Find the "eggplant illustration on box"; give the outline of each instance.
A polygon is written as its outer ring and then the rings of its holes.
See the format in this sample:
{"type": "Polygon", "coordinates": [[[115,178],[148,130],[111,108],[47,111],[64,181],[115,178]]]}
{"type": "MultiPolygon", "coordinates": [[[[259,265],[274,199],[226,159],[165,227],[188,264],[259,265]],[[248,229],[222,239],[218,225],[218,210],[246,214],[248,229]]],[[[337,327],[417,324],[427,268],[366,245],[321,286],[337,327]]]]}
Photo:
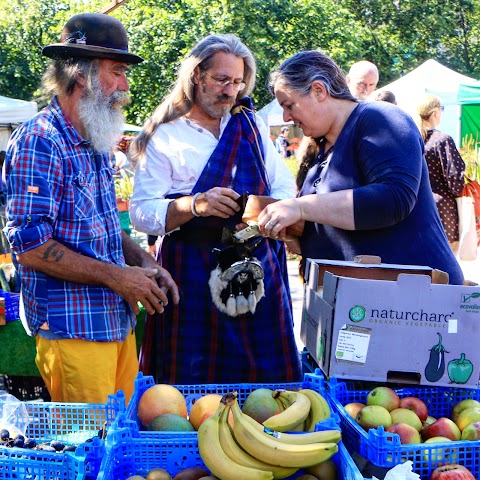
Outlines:
{"type": "Polygon", "coordinates": [[[430,355],[429,360],[425,369],[425,378],[430,382],[436,382],[441,379],[445,371],[445,353],[449,353],[445,349],[442,343],[442,338],[441,334],[437,332],[437,334],[440,337],[439,342],[430,349],[430,355]]]}
{"type": "MultiPolygon", "coordinates": [[[[445,353],[449,353],[442,344],[442,338],[441,334],[437,332],[440,338],[437,344],[430,349],[430,355],[428,363],[425,369],[425,378],[430,382],[436,382],[441,379],[445,372],[445,353]]],[[[471,361],[467,359],[464,353],[461,354],[459,359],[454,359],[448,362],[447,371],[450,381],[456,384],[464,384],[468,382],[473,372],[473,365],[471,361]]]]}

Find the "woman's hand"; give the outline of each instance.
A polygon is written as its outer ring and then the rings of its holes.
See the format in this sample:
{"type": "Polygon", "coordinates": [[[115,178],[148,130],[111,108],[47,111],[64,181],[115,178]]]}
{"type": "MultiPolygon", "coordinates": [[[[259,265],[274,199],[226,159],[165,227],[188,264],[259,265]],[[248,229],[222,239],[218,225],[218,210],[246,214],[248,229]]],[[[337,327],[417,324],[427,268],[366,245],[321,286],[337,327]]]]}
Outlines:
{"type": "Polygon", "coordinates": [[[260,232],[266,236],[284,239],[286,238],[286,228],[295,223],[302,220],[302,212],[299,202],[295,199],[289,199],[285,200],[281,200],[266,206],[260,213],[258,216],[258,221],[260,232]]]}

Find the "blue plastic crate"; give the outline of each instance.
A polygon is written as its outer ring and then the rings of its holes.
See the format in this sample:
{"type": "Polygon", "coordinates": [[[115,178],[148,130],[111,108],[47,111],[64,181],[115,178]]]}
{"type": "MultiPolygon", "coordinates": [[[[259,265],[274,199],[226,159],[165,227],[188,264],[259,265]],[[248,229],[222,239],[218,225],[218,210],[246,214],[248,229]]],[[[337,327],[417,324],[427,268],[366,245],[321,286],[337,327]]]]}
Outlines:
{"type": "MultiPolygon", "coordinates": [[[[174,385],[184,396],[186,400],[188,413],[195,401],[207,394],[216,393],[222,395],[233,391],[237,391],[237,399],[241,406],[250,393],[254,390],[260,388],[268,388],[272,390],[277,388],[281,388],[291,390],[297,390],[303,388],[308,388],[316,391],[323,395],[328,401],[325,380],[319,369],[314,373],[305,373],[303,382],[266,384],[267,383],[251,384],[246,383],[236,384],[214,384],[192,385],[174,385]]],[[[145,430],[138,417],[138,404],[141,397],[146,390],[156,384],[152,376],[144,376],[140,371],[134,383],[134,392],[127,407],[126,414],[126,418],[135,422],[140,430],[145,430]]],[[[340,419],[335,415],[331,422],[338,424],[340,419]]],[[[162,432],[162,434],[175,434],[175,432],[162,432]]],[[[323,428],[329,428],[330,421],[323,428]]],[[[192,435],[196,435],[196,432],[191,432],[192,435]]]]}
{"type": "Polygon", "coordinates": [[[104,426],[110,427],[120,412],[125,412],[125,399],[122,392],[110,396],[106,404],[70,403],[38,402],[23,402],[24,409],[16,408],[20,403],[0,403],[0,409],[10,409],[9,422],[24,431],[26,437],[35,439],[37,444],[57,440],[70,445],[78,445],[76,452],[57,453],[19,448],[11,448],[0,446],[0,479],[37,480],[94,480],[97,476],[105,450],[104,442],[98,438],[98,430],[104,426]]]}
{"type": "MultiPolygon", "coordinates": [[[[198,466],[206,469],[199,453],[197,435],[183,435],[160,438],[152,432],[140,432],[135,422],[123,419],[121,414],[119,420],[111,427],[106,440],[106,453],[102,461],[97,480],[123,480],[132,475],[138,474],[145,476],[151,468],[162,468],[168,471],[172,477],[185,468],[198,466]]],[[[344,446],[340,443],[338,452],[333,458],[338,470],[338,478],[344,480],[364,480],[344,446]]],[[[290,479],[296,478],[303,472],[300,471],[290,479]]]]}
{"type": "Polygon", "coordinates": [[[0,297],[4,297],[5,318],[7,322],[13,321],[19,319],[19,309],[20,295],[19,293],[7,292],[0,290],[0,297]]]}
{"type": "MultiPolygon", "coordinates": [[[[367,396],[370,390],[355,390],[352,383],[341,382],[332,377],[327,385],[330,402],[334,409],[340,417],[343,441],[347,448],[351,452],[355,451],[375,465],[380,467],[389,468],[409,460],[413,462],[415,472],[427,480],[434,469],[446,463],[459,463],[470,469],[476,478],[480,478],[480,441],[463,441],[447,442],[439,444],[400,444],[400,437],[396,434],[385,432],[384,428],[370,429],[368,433],[351,418],[343,406],[351,402],[357,402],[366,403],[367,396]]],[[[411,396],[418,397],[426,403],[430,415],[436,418],[445,417],[450,417],[454,405],[462,400],[472,398],[480,401],[480,390],[439,387],[409,387],[395,390],[400,398],[411,396]]]]}

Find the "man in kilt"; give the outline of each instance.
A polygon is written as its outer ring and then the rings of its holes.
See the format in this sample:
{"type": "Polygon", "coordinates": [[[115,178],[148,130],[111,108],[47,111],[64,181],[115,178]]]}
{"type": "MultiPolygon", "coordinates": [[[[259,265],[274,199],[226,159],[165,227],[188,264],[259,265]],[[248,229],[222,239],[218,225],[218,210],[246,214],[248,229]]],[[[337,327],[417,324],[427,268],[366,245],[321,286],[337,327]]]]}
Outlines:
{"type": "Polygon", "coordinates": [[[233,35],[208,35],[196,45],[181,64],[177,81],[171,92],[157,108],[131,146],[131,159],[136,163],[135,188],[131,203],[131,220],[136,229],[162,238],[158,256],[159,263],[170,271],[180,290],[180,304],[166,306],[164,314],[147,317],[140,362],[144,373],[154,375],[157,381],[177,384],[287,382],[298,381],[301,377],[300,359],[295,341],[284,244],[278,240],[257,236],[238,244],[231,235],[242,228],[242,208],[249,193],[283,199],[295,196],[294,178],[274,147],[264,122],[254,113],[250,95],[255,83],[256,67],[252,52],[233,35]]]}

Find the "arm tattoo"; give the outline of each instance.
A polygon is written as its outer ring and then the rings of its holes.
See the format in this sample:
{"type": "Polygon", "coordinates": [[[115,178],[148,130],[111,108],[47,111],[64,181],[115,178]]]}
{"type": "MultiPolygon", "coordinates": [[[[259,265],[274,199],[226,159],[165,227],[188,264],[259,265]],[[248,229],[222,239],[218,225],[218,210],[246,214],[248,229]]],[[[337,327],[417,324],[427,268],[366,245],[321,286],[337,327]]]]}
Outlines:
{"type": "Polygon", "coordinates": [[[65,253],[61,250],[56,249],[56,248],[59,244],[55,242],[48,247],[44,253],[43,258],[48,261],[49,257],[53,257],[56,262],[60,261],[64,254],[65,253]]]}

